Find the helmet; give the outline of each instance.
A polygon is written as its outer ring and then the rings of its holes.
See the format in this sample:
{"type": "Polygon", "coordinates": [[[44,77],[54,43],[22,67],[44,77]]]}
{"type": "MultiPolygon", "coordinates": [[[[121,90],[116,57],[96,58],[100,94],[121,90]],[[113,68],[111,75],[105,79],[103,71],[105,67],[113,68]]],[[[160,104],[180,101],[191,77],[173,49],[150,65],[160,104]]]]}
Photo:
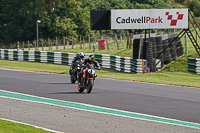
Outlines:
{"type": "Polygon", "coordinates": [[[94,61],[95,59],[94,54],[91,54],[89,57],[90,62],[91,61],[94,61]]]}
{"type": "Polygon", "coordinates": [[[84,54],[85,53],[81,52],[80,51],[79,56],[82,60],[84,58],[84,54]]]}

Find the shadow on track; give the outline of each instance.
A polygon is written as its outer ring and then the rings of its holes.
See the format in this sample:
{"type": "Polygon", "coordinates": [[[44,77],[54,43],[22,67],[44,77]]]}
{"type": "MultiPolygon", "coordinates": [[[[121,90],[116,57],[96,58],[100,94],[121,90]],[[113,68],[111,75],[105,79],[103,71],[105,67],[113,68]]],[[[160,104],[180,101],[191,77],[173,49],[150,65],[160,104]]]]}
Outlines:
{"type": "Polygon", "coordinates": [[[83,94],[85,93],[75,92],[57,92],[53,93],[49,93],[52,94],[83,94]]]}
{"type": "Polygon", "coordinates": [[[70,84],[75,85],[77,84],[67,83],[47,83],[50,84],[70,84]]]}
{"type": "MultiPolygon", "coordinates": [[[[47,76],[52,75],[54,75],[54,73],[43,73],[38,72],[34,73],[24,73],[24,75],[39,75],[37,76],[44,75],[49,75],[47,76]]],[[[29,71],[28,70],[28,72],[29,72],[29,71]]],[[[31,72],[31,71],[30,70],[30,72],[31,72]]]]}

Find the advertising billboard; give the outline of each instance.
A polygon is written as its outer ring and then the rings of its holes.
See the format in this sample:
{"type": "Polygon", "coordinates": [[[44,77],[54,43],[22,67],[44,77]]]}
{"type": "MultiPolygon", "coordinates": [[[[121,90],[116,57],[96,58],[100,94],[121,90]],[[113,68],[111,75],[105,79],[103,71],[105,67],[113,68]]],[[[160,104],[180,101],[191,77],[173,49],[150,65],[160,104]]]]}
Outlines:
{"type": "Polygon", "coordinates": [[[116,10],[118,9],[115,9],[111,10],[111,29],[157,29],[176,28],[188,28],[188,9],[124,9],[116,10]]]}

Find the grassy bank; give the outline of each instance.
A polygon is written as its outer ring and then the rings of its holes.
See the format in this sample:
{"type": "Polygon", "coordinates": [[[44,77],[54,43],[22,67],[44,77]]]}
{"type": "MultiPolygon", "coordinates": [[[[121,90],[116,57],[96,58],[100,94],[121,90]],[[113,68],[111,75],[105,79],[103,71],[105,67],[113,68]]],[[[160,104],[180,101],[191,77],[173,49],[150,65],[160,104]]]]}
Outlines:
{"type": "MultiPolygon", "coordinates": [[[[109,78],[134,81],[148,82],[152,83],[165,84],[178,85],[185,86],[200,87],[200,76],[198,75],[186,72],[171,72],[163,71],[165,70],[156,73],[142,74],[129,74],[120,72],[110,71],[106,69],[100,69],[102,70],[98,71],[97,72],[98,77],[109,78]]],[[[4,60],[0,60],[0,67],[3,68],[19,70],[33,71],[40,72],[56,73],[61,74],[68,74],[70,66],[60,65],[44,63],[30,62],[25,62],[4,60]]]]}
{"type": "Polygon", "coordinates": [[[25,125],[21,124],[8,121],[2,120],[0,118],[0,133],[50,133],[50,132],[40,129],[25,125]]]}

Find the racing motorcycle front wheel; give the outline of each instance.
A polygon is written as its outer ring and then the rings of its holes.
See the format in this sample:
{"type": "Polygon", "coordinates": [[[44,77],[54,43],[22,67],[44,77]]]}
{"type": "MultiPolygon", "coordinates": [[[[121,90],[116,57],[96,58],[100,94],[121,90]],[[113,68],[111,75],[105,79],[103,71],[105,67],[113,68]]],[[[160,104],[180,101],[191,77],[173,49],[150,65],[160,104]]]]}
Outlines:
{"type": "Polygon", "coordinates": [[[78,90],[81,94],[84,90],[84,88],[80,86],[82,85],[79,83],[78,84],[78,90]]]}
{"type": "Polygon", "coordinates": [[[71,74],[70,76],[70,80],[73,85],[76,81],[76,80],[71,74]]]}
{"type": "Polygon", "coordinates": [[[94,82],[91,78],[88,83],[87,92],[87,93],[91,93],[93,86],[94,82]]]}

